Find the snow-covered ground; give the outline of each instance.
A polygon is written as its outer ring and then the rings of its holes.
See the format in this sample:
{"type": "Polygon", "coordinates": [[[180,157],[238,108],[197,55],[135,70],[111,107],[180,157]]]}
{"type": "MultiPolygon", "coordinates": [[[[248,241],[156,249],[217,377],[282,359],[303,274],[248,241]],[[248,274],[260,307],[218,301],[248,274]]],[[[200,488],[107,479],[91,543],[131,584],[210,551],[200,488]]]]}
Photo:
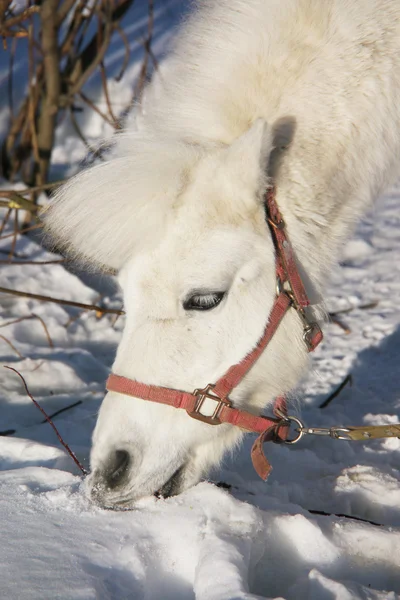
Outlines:
{"type": "MultiPolygon", "coordinates": [[[[58,443],[54,433],[26,395],[17,375],[0,367],[0,509],[0,598],[10,600],[238,600],[262,598],[284,598],[288,600],[400,599],[400,439],[356,443],[309,437],[293,447],[269,445],[266,449],[275,470],[266,484],[257,478],[250,461],[251,435],[239,453],[227,459],[221,469],[213,475],[213,481],[230,485],[228,490],[207,481],[177,497],[166,500],[145,499],[131,512],[104,511],[90,504],[83,492],[83,482],[76,467],[58,443]]],[[[353,239],[346,245],[341,266],[334,271],[326,298],[329,311],[352,310],[338,315],[351,333],[332,323],[325,326],[325,341],[312,358],[314,368],[298,395],[303,401],[295,411],[307,424],[319,426],[390,423],[400,421],[400,184],[377,203],[372,213],[361,222],[353,239]],[[353,381],[324,409],[318,407],[349,373],[353,381]]],[[[104,385],[123,326],[123,319],[68,307],[0,294],[0,362],[18,369],[25,377],[32,394],[50,414],[81,400],[80,404],[53,418],[62,435],[87,467],[91,433],[104,391],[104,385]],[[51,341],[38,317],[45,322],[51,341]]],[[[123,300],[111,278],[83,274],[61,264],[1,265],[0,286],[61,298],[119,308],[123,300]]],[[[157,55],[161,53],[184,3],[175,0],[157,4],[155,42],[157,55]]],[[[83,157],[84,149],[65,129],[55,152],[55,173],[83,157]]],[[[15,260],[45,261],[59,258],[44,251],[33,236],[18,239],[15,260]]],[[[86,133],[94,140],[105,133],[99,120],[86,121],[86,133]]],[[[6,260],[12,238],[0,239],[0,258],[6,260]]],[[[138,55],[133,57],[131,80],[136,76],[138,55]]],[[[0,111],[0,127],[6,113],[0,111]]]]}
{"type": "MultiPolygon", "coordinates": [[[[59,446],[54,433],[26,396],[16,374],[1,368],[0,431],[16,430],[0,438],[0,577],[2,598],[24,600],[61,599],[210,600],[281,597],[291,600],[400,598],[400,439],[354,444],[321,438],[306,439],[293,448],[270,445],[267,450],[275,469],[266,484],[257,479],[248,456],[252,439],[214,475],[214,482],[222,481],[233,486],[227,491],[205,481],[179,497],[166,500],[146,499],[133,512],[110,512],[92,506],[85,498],[77,468],[59,446]],[[351,515],[375,524],[336,515],[318,515],[311,511],[351,515]]],[[[340,317],[352,331],[347,334],[334,323],[326,326],[326,340],[314,357],[314,371],[304,386],[302,416],[308,424],[324,426],[339,424],[386,423],[400,420],[400,310],[398,304],[400,285],[400,186],[377,203],[373,214],[362,222],[354,239],[346,245],[343,265],[335,272],[326,298],[331,311],[355,307],[340,317]],[[323,410],[317,407],[349,372],[354,381],[323,410]],[[373,309],[356,308],[372,302],[379,302],[373,309]]],[[[51,348],[39,319],[29,319],[3,327],[0,331],[14,346],[14,350],[0,337],[2,363],[18,368],[25,377],[32,393],[50,414],[81,399],[82,404],[54,418],[63,436],[87,466],[90,436],[104,389],[104,383],[124,321],[107,315],[99,319],[95,313],[1,294],[1,324],[33,313],[43,318],[55,347],[51,348]]],[[[1,266],[0,282],[2,286],[85,302],[98,302],[98,294],[60,264],[1,266]]],[[[17,254],[37,260],[54,259],[32,240],[18,239],[17,254]]],[[[108,306],[120,306],[119,293],[102,298],[108,306]]],[[[111,283],[103,279],[97,286],[112,290],[111,283]]],[[[10,247],[7,238],[0,245],[0,251],[10,247]]]]}

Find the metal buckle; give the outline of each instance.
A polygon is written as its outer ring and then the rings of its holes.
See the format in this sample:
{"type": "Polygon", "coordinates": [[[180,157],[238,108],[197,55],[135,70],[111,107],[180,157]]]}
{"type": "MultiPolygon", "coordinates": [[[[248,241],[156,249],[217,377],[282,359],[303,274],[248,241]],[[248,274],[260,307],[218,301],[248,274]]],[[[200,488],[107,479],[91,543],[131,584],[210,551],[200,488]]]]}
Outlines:
{"type": "Polygon", "coordinates": [[[312,351],[314,348],[313,340],[316,335],[321,332],[321,328],[317,322],[309,320],[303,307],[297,303],[292,289],[288,290],[285,290],[291,301],[292,306],[297,312],[301,319],[303,326],[303,339],[309,351],[312,351]]]}
{"type": "Polygon", "coordinates": [[[197,389],[192,393],[197,399],[193,411],[187,411],[188,415],[195,419],[210,425],[218,425],[222,423],[219,417],[223,407],[226,406],[231,407],[231,402],[227,399],[222,399],[213,392],[214,386],[213,384],[209,384],[205,389],[197,389]],[[200,411],[206,399],[212,400],[218,403],[212,415],[210,416],[203,415],[200,411]]]}
{"type": "Polygon", "coordinates": [[[313,341],[316,336],[320,333],[321,333],[321,329],[317,323],[315,322],[308,322],[308,326],[304,328],[303,335],[303,339],[305,342],[309,351],[312,351],[314,348],[314,343],[313,341]]]}

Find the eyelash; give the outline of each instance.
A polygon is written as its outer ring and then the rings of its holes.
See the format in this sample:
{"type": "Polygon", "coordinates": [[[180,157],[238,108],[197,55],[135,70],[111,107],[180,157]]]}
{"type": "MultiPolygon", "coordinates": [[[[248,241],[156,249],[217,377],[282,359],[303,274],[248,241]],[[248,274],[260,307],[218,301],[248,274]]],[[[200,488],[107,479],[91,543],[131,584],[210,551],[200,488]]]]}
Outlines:
{"type": "Polygon", "coordinates": [[[187,299],[183,304],[183,308],[186,310],[192,310],[203,311],[210,310],[214,308],[220,304],[225,295],[225,292],[210,292],[206,293],[200,293],[194,294],[187,299]]]}

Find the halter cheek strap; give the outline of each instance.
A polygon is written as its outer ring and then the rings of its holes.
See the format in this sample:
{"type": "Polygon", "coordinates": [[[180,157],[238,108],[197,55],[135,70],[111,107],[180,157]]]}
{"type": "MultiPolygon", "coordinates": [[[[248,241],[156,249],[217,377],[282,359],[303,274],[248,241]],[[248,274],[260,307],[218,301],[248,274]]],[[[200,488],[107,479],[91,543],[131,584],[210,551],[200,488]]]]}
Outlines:
{"type": "Polygon", "coordinates": [[[302,320],[304,332],[303,337],[308,351],[313,351],[322,339],[322,332],[317,323],[308,321],[305,309],[310,303],[297,267],[293,250],[286,233],[285,224],[275,201],[275,188],[266,191],[265,206],[267,219],[276,250],[276,268],[278,293],[263,334],[256,346],[242,361],[230,367],[226,373],[215,383],[191,393],[170,388],[149,385],[114,374],[110,375],[107,381],[107,390],[141,399],[164,404],[172,407],[186,410],[189,416],[209,425],[219,425],[225,423],[260,434],[253,445],[251,453],[253,465],[260,477],[265,480],[272,469],[264,454],[263,445],[266,441],[285,442],[289,432],[289,422],[286,418],[287,413],[285,397],[279,396],[274,402],[273,417],[259,416],[233,407],[229,395],[240,383],[261,355],[269,343],[287,311],[292,307],[296,310],[302,320]],[[216,403],[212,416],[205,415],[201,411],[205,402],[209,405],[210,401],[216,403]]]}

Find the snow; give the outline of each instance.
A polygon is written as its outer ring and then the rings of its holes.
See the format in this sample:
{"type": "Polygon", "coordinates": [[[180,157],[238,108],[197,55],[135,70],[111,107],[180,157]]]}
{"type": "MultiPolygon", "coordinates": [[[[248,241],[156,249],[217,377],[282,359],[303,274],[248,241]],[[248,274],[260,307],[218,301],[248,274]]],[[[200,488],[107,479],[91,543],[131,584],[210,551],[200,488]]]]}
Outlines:
{"type": "MultiPolygon", "coordinates": [[[[400,439],[377,440],[367,443],[352,443],[309,436],[293,447],[271,445],[266,449],[274,469],[267,484],[256,478],[249,457],[252,435],[236,456],[227,459],[212,481],[231,485],[229,491],[206,481],[180,496],[166,500],[145,499],[131,512],[110,512],[89,504],[79,472],[27,396],[17,375],[2,368],[1,376],[0,430],[16,430],[16,434],[0,437],[0,571],[3,597],[13,599],[134,599],[153,600],[284,598],[289,600],[345,598],[376,599],[400,598],[400,439]],[[375,523],[337,516],[344,514],[375,523]]],[[[398,304],[400,257],[400,185],[378,202],[373,213],[363,220],[344,252],[345,260],[332,276],[326,301],[330,310],[354,309],[339,316],[352,331],[348,334],[334,323],[327,324],[325,344],[314,354],[313,371],[303,386],[301,416],[308,425],[322,426],[398,422],[400,414],[400,311],[398,304]],[[349,372],[354,380],[323,410],[318,406],[349,372]],[[356,307],[378,301],[378,305],[363,309],[356,307]]],[[[2,362],[21,370],[33,395],[49,413],[81,400],[81,404],[54,418],[60,432],[87,467],[90,437],[123,321],[108,314],[99,319],[95,313],[1,294],[2,324],[32,313],[43,317],[54,345],[51,349],[40,321],[32,319],[10,324],[0,330],[24,358],[20,357],[0,338],[2,362]]],[[[99,293],[60,263],[48,265],[2,266],[0,285],[85,302],[99,302],[99,293]]],[[[32,239],[18,238],[17,252],[43,260],[54,258],[32,239]]],[[[118,290],[103,278],[96,286],[110,291],[101,301],[116,308],[122,303],[118,290]]],[[[0,245],[0,250],[10,247],[7,238],[0,245]]]]}
{"type": "MultiPolygon", "coordinates": [[[[80,472],[58,443],[53,431],[27,397],[16,373],[0,368],[0,432],[9,432],[0,436],[0,562],[1,597],[13,600],[124,600],[251,600],[270,598],[290,600],[394,600],[400,597],[400,439],[355,443],[308,436],[292,447],[272,444],[265,449],[274,468],[267,484],[258,479],[251,465],[250,450],[253,438],[249,436],[240,452],[228,458],[211,479],[170,500],[143,499],[133,511],[115,512],[94,507],[86,498],[80,472]],[[231,487],[217,487],[219,481],[231,487]]],[[[392,423],[400,421],[400,234],[400,183],[380,199],[343,250],[341,265],[332,273],[326,299],[329,312],[351,309],[337,316],[350,330],[349,334],[334,322],[325,326],[325,342],[313,355],[313,370],[299,391],[293,411],[311,426],[392,423]],[[353,380],[323,409],[318,407],[349,373],[353,380]]],[[[0,337],[1,363],[21,370],[33,395],[50,414],[81,400],[81,403],[54,418],[62,435],[86,467],[94,424],[124,319],[65,306],[0,294],[0,332],[14,347],[0,337]],[[38,317],[5,324],[33,314],[44,319],[53,348],[38,317]]],[[[111,277],[83,273],[69,264],[4,266],[0,270],[0,286],[120,309],[123,300],[111,277]]],[[[176,0],[160,4],[156,17],[155,51],[160,55],[182,8],[176,0]]],[[[84,150],[66,129],[55,154],[59,170],[82,158],[84,150]]],[[[34,261],[59,258],[43,249],[34,235],[18,239],[15,252],[34,261]]],[[[85,123],[93,140],[106,132],[99,120],[85,123]]],[[[112,92],[123,102],[131,91],[121,84],[112,92]]],[[[132,64],[127,86],[135,79],[140,53],[136,54],[132,64]]],[[[11,240],[0,240],[0,254],[6,259],[11,240]]],[[[133,24],[130,40],[138,41],[133,24]]]]}

